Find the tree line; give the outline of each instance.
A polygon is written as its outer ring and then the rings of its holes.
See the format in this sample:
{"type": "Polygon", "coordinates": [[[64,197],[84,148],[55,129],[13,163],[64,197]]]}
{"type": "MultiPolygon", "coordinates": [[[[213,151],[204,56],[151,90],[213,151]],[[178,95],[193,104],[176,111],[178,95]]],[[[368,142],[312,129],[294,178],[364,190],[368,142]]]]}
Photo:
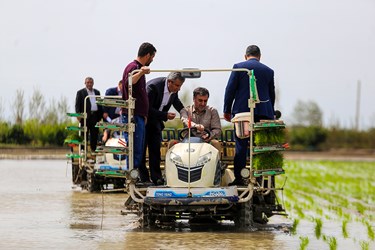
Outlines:
{"type": "MultiPolygon", "coordinates": [[[[78,124],[74,119],[69,118],[66,114],[69,110],[69,106],[66,98],[62,97],[57,101],[53,100],[47,103],[41,91],[35,88],[33,93],[27,104],[28,110],[28,116],[25,115],[26,107],[26,102],[23,90],[17,90],[15,99],[12,105],[13,123],[5,121],[2,117],[4,108],[0,101],[0,144],[12,144],[36,146],[63,146],[66,138],[76,131],[67,131],[66,127],[78,124]]],[[[313,101],[298,101],[292,113],[293,120],[287,125],[286,136],[292,150],[318,150],[341,149],[375,149],[375,127],[362,131],[354,129],[343,128],[338,125],[328,127],[324,127],[322,122],[323,114],[319,106],[313,101]]],[[[180,122],[168,123],[173,127],[181,126],[180,122]]],[[[186,93],[181,95],[187,98],[186,93]]]]}

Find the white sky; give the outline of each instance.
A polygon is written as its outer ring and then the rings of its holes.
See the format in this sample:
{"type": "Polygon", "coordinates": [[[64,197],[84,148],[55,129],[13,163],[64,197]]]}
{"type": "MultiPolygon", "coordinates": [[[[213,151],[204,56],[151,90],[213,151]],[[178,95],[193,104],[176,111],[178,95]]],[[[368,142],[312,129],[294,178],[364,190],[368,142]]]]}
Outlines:
{"type": "MultiPolygon", "coordinates": [[[[259,1],[249,0],[231,1],[209,0],[191,0],[187,1],[169,0],[148,1],[100,0],[0,0],[0,82],[1,90],[0,101],[4,109],[3,118],[11,119],[11,105],[18,89],[24,89],[27,102],[35,88],[39,88],[48,100],[64,96],[68,98],[70,110],[74,112],[74,102],[76,91],[84,86],[84,78],[91,75],[95,80],[95,86],[103,95],[107,88],[116,86],[125,66],[135,58],[139,45],[145,41],[153,43],[158,51],[151,69],[177,69],[185,67],[212,68],[231,68],[233,64],[242,61],[246,46],[256,43],[262,50],[262,62],[274,69],[278,94],[277,106],[283,113],[284,119],[288,121],[298,100],[315,100],[323,111],[325,126],[337,120],[344,127],[354,127],[357,82],[361,80],[360,128],[375,127],[375,77],[374,73],[375,43],[375,0],[317,0],[311,1],[295,0],[277,1],[267,0],[259,1]]],[[[191,93],[193,87],[200,85],[207,87],[211,93],[209,104],[216,107],[222,113],[224,90],[230,73],[225,73],[193,81],[188,79],[182,90],[191,93]]],[[[155,73],[147,76],[148,80],[161,75],[155,73]]]]}

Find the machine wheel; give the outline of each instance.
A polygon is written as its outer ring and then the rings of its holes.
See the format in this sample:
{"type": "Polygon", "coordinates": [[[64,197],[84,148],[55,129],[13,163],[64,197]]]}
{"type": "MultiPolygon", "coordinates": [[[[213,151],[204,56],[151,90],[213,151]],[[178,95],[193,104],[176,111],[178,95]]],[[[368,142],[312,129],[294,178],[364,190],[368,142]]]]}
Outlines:
{"type": "Polygon", "coordinates": [[[155,216],[152,215],[151,207],[145,204],[141,203],[139,204],[140,218],[140,222],[141,228],[149,227],[155,225],[155,216]]]}
{"type": "Polygon", "coordinates": [[[81,179],[82,179],[80,175],[80,170],[79,163],[77,162],[73,162],[72,165],[72,180],[73,184],[79,184],[81,183],[81,179]]]}
{"type": "Polygon", "coordinates": [[[234,220],[236,227],[241,228],[247,228],[253,226],[253,216],[252,203],[252,199],[249,200],[249,201],[242,203],[238,203],[236,206],[236,210],[234,220]]]}
{"type": "Polygon", "coordinates": [[[95,172],[91,172],[93,173],[87,173],[87,188],[89,192],[97,192],[101,190],[100,184],[96,181],[95,176],[95,172]]]}

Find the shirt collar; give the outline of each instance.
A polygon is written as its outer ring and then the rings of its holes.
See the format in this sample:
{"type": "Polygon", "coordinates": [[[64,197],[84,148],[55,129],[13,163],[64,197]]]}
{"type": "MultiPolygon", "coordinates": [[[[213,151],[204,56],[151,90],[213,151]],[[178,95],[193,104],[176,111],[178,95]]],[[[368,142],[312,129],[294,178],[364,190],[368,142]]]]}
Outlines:
{"type": "Polygon", "coordinates": [[[192,113],[201,114],[202,113],[206,113],[207,107],[206,105],[205,109],[200,113],[198,113],[198,110],[197,112],[194,105],[192,105],[192,113]]]}
{"type": "Polygon", "coordinates": [[[164,93],[172,94],[173,93],[169,92],[168,85],[168,81],[166,78],[165,83],[164,90],[163,94],[164,93]]]}

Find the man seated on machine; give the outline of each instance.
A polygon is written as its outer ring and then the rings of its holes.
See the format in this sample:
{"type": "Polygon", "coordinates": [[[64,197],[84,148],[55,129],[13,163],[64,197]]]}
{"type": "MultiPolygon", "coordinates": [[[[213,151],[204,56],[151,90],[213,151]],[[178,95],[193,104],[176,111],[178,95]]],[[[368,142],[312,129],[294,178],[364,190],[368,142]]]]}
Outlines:
{"type": "MultiPolygon", "coordinates": [[[[205,142],[209,143],[213,146],[221,153],[221,145],[217,138],[219,138],[221,134],[221,127],[220,118],[217,109],[214,108],[207,105],[208,100],[209,96],[209,91],[203,87],[199,87],[193,90],[193,105],[186,107],[180,111],[181,119],[184,125],[184,127],[188,127],[189,119],[190,115],[191,128],[197,130],[197,136],[200,136],[205,142]],[[208,134],[205,130],[209,132],[208,134]]],[[[169,148],[178,142],[177,141],[170,141],[169,148]]]]}

